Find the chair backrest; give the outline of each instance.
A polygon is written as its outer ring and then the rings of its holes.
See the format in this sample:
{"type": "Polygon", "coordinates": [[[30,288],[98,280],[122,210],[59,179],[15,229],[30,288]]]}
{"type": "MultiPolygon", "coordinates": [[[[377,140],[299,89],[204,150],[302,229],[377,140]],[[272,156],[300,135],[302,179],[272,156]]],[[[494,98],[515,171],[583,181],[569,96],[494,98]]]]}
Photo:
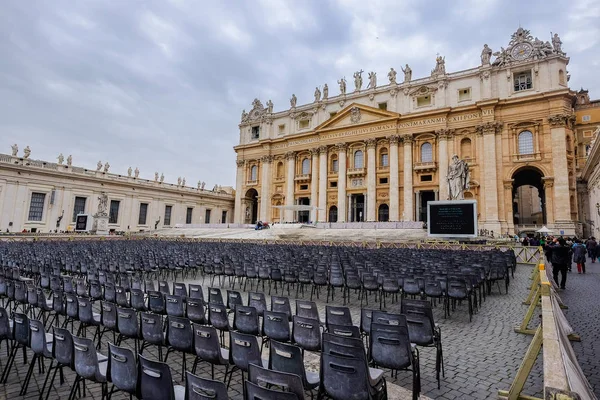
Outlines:
{"type": "Polygon", "coordinates": [[[306,350],[313,351],[319,351],[321,348],[321,333],[318,319],[305,318],[295,315],[293,319],[292,338],[294,343],[306,350]]]}
{"type": "Polygon", "coordinates": [[[94,321],[93,314],[92,305],[89,299],[85,297],[77,297],[78,305],[78,319],[83,323],[93,323],[94,321]]]}
{"type": "Polygon", "coordinates": [[[290,302],[288,297],[278,296],[271,296],[271,311],[282,312],[288,315],[288,320],[291,320],[292,314],[290,302]]]}
{"type": "Polygon", "coordinates": [[[413,361],[411,345],[408,328],[402,325],[396,325],[382,324],[373,322],[371,326],[371,330],[369,350],[370,357],[376,365],[397,370],[409,367],[413,361]]]}
{"type": "Polygon", "coordinates": [[[107,302],[101,301],[101,324],[106,328],[113,330],[117,330],[117,309],[115,304],[107,302]]]}
{"type": "Polygon", "coordinates": [[[153,344],[162,345],[164,344],[163,322],[161,316],[153,313],[141,312],[141,331],[143,340],[153,344]]]}
{"type": "Polygon", "coordinates": [[[138,369],[136,357],[132,350],[127,348],[119,347],[111,343],[108,343],[109,350],[106,376],[108,381],[112,382],[117,388],[128,393],[135,394],[137,389],[137,379],[138,369]]]}
{"type": "Polygon", "coordinates": [[[353,324],[352,317],[349,308],[347,307],[331,306],[327,305],[326,308],[325,319],[326,325],[332,324],[337,325],[345,325],[352,326],[353,324]]]}
{"type": "Polygon", "coordinates": [[[287,394],[292,394],[295,396],[290,399],[304,400],[304,388],[300,376],[294,374],[273,370],[267,369],[255,364],[250,364],[248,371],[248,380],[252,383],[258,385],[276,386],[283,389],[283,391],[279,390],[276,397],[267,397],[270,398],[277,399],[286,398],[287,394]]]}
{"type": "Polygon", "coordinates": [[[243,371],[248,371],[248,365],[252,363],[262,365],[262,362],[260,350],[256,336],[232,331],[230,333],[230,351],[229,355],[230,359],[230,363],[234,365],[243,371]]]}
{"type": "Polygon", "coordinates": [[[129,299],[127,295],[127,290],[125,287],[121,286],[115,286],[115,299],[117,304],[122,307],[128,307],[130,304],[129,299]]]}
{"type": "Polygon", "coordinates": [[[368,335],[370,334],[370,329],[372,318],[372,314],[374,310],[368,309],[363,309],[365,308],[361,309],[361,322],[360,329],[363,334],[368,335]]]}
{"type": "Polygon", "coordinates": [[[53,327],[53,339],[52,354],[59,364],[71,367],[73,367],[73,341],[72,336],[69,330],[60,328],[53,327]]]}
{"type": "Polygon", "coordinates": [[[93,280],[89,282],[89,294],[92,299],[99,299],[103,298],[103,293],[102,286],[98,280],[93,280]]]}
{"type": "Polygon", "coordinates": [[[372,313],[372,319],[371,324],[376,324],[401,325],[406,326],[406,317],[401,314],[395,314],[382,311],[374,310],[372,313]]]}
{"type": "Polygon", "coordinates": [[[324,332],[322,336],[323,343],[327,342],[349,347],[359,348],[364,350],[364,345],[362,339],[354,337],[344,336],[334,334],[328,332],[324,332]]]}
{"type": "Polygon", "coordinates": [[[297,400],[299,399],[295,393],[287,392],[283,392],[276,390],[266,388],[253,383],[249,381],[244,381],[245,389],[245,400],[297,400]]]}
{"type": "Polygon", "coordinates": [[[116,288],[114,283],[110,282],[105,282],[104,285],[104,300],[116,303],[116,288]]]}
{"type": "Polygon", "coordinates": [[[8,338],[10,335],[10,323],[8,314],[5,308],[0,307],[0,340],[3,339],[8,338]]]}
{"type": "Polygon", "coordinates": [[[255,308],[250,306],[244,306],[240,304],[235,306],[233,325],[234,329],[240,332],[255,335],[259,335],[259,317],[257,312],[255,308]]]}
{"type": "Polygon", "coordinates": [[[26,314],[20,313],[15,313],[13,316],[13,337],[16,342],[20,345],[25,346],[29,346],[30,331],[29,324],[29,320],[26,314]]]}
{"type": "Polygon", "coordinates": [[[327,326],[328,332],[334,335],[345,337],[354,338],[360,339],[361,337],[359,327],[351,325],[338,325],[329,323],[327,326]]]}
{"type": "Polygon", "coordinates": [[[262,331],[263,335],[268,337],[273,340],[288,342],[290,339],[290,327],[288,317],[285,313],[270,311],[265,310],[263,317],[263,327],[262,331]]]}
{"type": "Polygon", "coordinates": [[[38,303],[37,288],[33,285],[27,285],[27,303],[32,306],[34,307],[38,307],[38,303]]]}
{"type": "Polygon", "coordinates": [[[193,324],[194,334],[194,345],[197,356],[201,359],[208,362],[218,364],[221,359],[221,350],[217,330],[212,326],[193,324]]]}
{"type": "Polygon", "coordinates": [[[204,300],[203,293],[203,291],[201,285],[194,284],[190,284],[189,287],[189,297],[191,298],[204,300]]]}
{"type": "Polygon", "coordinates": [[[99,370],[99,366],[95,343],[90,339],[73,336],[73,355],[74,369],[78,375],[86,379],[96,380],[99,370]]]}
{"type": "Polygon", "coordinates": [[[185,283],[177,282],[176,281],[173,285],[173,294],[177,296],[186,297],[188,296],[187,288],[185,283]]]}
{"type": "Polygon", "coordinates": [[[270,368],[274,370],[297,375],[301,378],[304,385],[308,384],[306,377],[306,373],[301,348],[297,346],[276,341],[270,341],[269,364],[270,368]]]}
{"type": "Polygon", "coordinates": [[[192,298],[188,297],[186,300],[186,314],[187,318],[196,323],[205,323],[205,310],[203,302],[201,299],[192,298]]]}
{"type": "Polygon", "coordinates": [[[186,391],[185,400],[228,400],[227,386],[222,382],[204,378],[195,375],[188,371],[186,374],[186,391]]]}
{"type": "Polygon", "coordinates": [[[432,305],[430,301],[429,300],[425,300],[413,299],[403,298],[401,301],[401,314],[404,314],[405,312],[406,307],[417,307],[421,308],[432,309],[432,305]]]}
{"type": "Polygon", "coordinates": [[[407,305],[405,312],[409,334],[412,343],[425,346],[434,344],[435,336],[432,310],[423,308],[413,307],[408,307],[407,305]]]}
{"type": "Polygon", "coordinates": [[[220,330],[229,330],[229,322],[226,308],[224,304],[214,303],[209,303],[208,307],[209,311],[209,324],[220,330]]]}
{"type": "Polygon", "coordinates": [[[191,323],[187,318],[181,317],[167,316],[167,344],[176,350],[193,353],[194,334],[191,323]]]}
{"type": "Polygon", "coordinates": [[[335,399],[348,399],[367,400],[373,398],[371,388],[369,382],[368,368],[364,360],[340,356],[332,354],[321,353],[321,367],[320,371],[321,379],[321,384],[320,392],[325,393],[335,399]]]}
{"type": "Polygon", "coordinates": [[[138,375],[138,397],[147,400],[175,400],[174,389],[172,379],[172,375],[168,364],[162,362],[150,360],[142,355],[138,355],[139,364],[138,365],[139,370],[138,375]]]}
{"type": "Polygon", "coordinates": [[[158,281],[158,288],[160,292],[166,295],[171,294],[170,288],[168,282],[164,281],[158,281]]]}
{"type": "Polygon", "coordinates": [[[139,323],[136,310],[128,308],[117,307],[117,325],[119,333],[127,337],[134,338],[139,337],[139,323]]]}
{"type": "Polygon", "coordinates": [[[159,314],[165,313],[166,309],[164,295],[164,293],[157,291],[148,291],[148,306],[149,310],[156,313],[161,313],[159,314]]]}
{"type": "Polygon", "coordinates": [[[165,295],[166,305],[166,312],[168,316],[185,317],[185,309],[184,300],[181,296],[168,294],[165,295]]]}
{"type": "Polygon", "coordinates": [[[256,308],[258,315],[263,316],[264,312],[267,308],[266,305],[266,301],[264,293],[254,292],[248,292],[248,305],[256,308]]]}
{"type": "Polygon", "coordinates": [[[130,289],[130,299],[131,307],[137,310],[143,310],[146,308],[145,295],[142,289],[137,288],[134,288],[130,289]]]}
{"type": "Polygon", "coordinates": [[[68,317],[77,319],[79,317],[78,302],[77,296],[73,293],[65,293],[66,309],[66,314],[68,317]]]}
{"type": "Polygon", "coordinates": [[[224,304],[224,303],[221,291],[219,288],[209,287],[208,290],[208,303],[224,304]]]}
{"type": "Polygon", "coordinates": [[[315,302],[306,300],[296,300],[296,315],[302,317],[316,319],[320,321],[320,317],[319,314],[318,309],[315,302]]]}
{"type": "Polygon", "coordinates": [[[243,305],[243,302],[241,294],[237,291],[229,290],[227,290],[227,308],[231,310],[234,310],[236,306],[241,305],[243,305]]]}

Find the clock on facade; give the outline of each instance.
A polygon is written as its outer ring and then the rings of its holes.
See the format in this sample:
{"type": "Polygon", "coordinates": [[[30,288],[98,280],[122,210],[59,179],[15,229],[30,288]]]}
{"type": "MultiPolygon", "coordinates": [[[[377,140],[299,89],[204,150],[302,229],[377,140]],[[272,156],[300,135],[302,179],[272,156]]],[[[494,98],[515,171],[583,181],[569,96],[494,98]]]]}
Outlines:
{"type": "Polygon", "coordinates": [[[515,45],[511,51],[511,54],[514,60],[522,60],[526,59],[531,56],[533,48],[532,47],[529,43],[521,43],[516,45],[515,45]]]}

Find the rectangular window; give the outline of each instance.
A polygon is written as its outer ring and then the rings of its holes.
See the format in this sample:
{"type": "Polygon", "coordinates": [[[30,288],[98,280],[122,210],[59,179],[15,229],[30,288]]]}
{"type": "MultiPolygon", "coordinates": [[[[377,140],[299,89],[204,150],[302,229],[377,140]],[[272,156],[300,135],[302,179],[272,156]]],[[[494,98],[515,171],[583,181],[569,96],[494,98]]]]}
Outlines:
{"type": "Polygon", "coordinates": [[[146,225],[147,215],[148,207],[148,203],[140,203],[139,216],[138,221],[138,225],[146,225]]]}
{"type": "Polygon", "coordinates": [[[164,222],[163,225],[166,226],[170,226],[171,224],[172,205],[166,205],[165,208],[164,218],[164,222]]]}
{"type": "Polygon", "coordinates": [[[211,211],[210,209],[206,209],[205,214],[205,223],[209,224],[210,222],[211,215],[211,211]]]}
{"type": "Polygon", "coordinates": [[[582,122],[589,122],[591,120],[591,116],[589,115],[585,115],[583,116],[582,117],[582,122]]]}
{"type": "Polygon", "coordinates": [[[531,71],[526,71],[522,72],[516,73],[514,75],[514,90],[515,92],[520,91],[531,89],[532,89],[532,78],[531,71]]]}
{"type": "Polygon", "coordinates": [[[339,164],[337,159],[335,159],[334,161],[333,159],[332,166],[332,171],[335,173],[337,173],[339,169],[339,164]]]}
{"type": "Polygon", "coordinates": [[[387,102],[382,102],[384,103],[378,103],[378,108],[381,110],[387,110],[387,102]]]}
{"type": "Polygon", "coordinates": [[[251,138],[254,139],[259,139],[259,134],[260,130],[259,126],[253,126],[251,129],[251,138]]]}
{"type": "Polygon", "coordinates": [[[300,190],[308,190],[308,185],[300,185],[300,190]]]}
{"type": "Polygon", "coordinates": [[[118,222],[118,218],[120,203],[120,201],[116,200],[111,200],[110,204],[109,217],[109,223],[112,224],[117,224],[118,222]]]}
{"type": "Polygon", "coordinates": [[[458,101],[466,101],[471,100],[471,88],[464,88],[458,90],[458,101]]]}
{"type": "Polygon", "coordinates": [[[72,223],[76,221],[76,216],[79,214],[83,214],[85,211],[86,202],[87,198],[83,197],[75,197],[73,215],[72,223]]]}
{"type": "Polygon", "coordinates": [[[381,166],[384,167],[388,167],[389,165],[389,161],[388,154],[382,154],[381,157],[381,166]]]}
{"type": "Polygon", "coordinates": [[[45,199],[46,193],[32,193],[31,197],[29,213],[28,220],[31,221],[42,221],[44,206],[45,199]]]}
{"type": "Polygon", "coordinates": [[[380,178],[379,181],[380,184],[388,184],[388,179],[387,177],[385,178],[380,178]]]}
{"type": "Polygon", "coordinates": [[[225,224],[226,222],[227,224],[227,211],[225,210],[226,211],[222,211],[222,214],[221,223],[225,224]]]}
{"type": "Polygon", "coordinates": [[[188,207],[186,213],[186,224],[191,224],[192,222],[193,209],[192,207],[188,207]]]}
{"type": "Polygon", "coordinates": [[[431,96],[427,95],[425,96],[423,96],[417,97],[417,107],[419,107],[431,105],[431,96]]]}
{"type": "Polygon", "coordinates": [[[285,124],[282,124],[278,126],[278,131],[280,135],[285,133],[285,124]]]}
{"type": "Polygon", "coordinates": [[[422,175],[420,180],[422,181],[420,182],[428,182],[432,181],[432,175],[422,175]]]}
{"type": "Polygon", "coordinates": [[[330,187],[333,188],[337,188],[338,186],[338,182],[336,181],[331,181],[330,183],[330,187]]]}
{"type": "Polygon", "coordinates": [[[591,130],[586,130],[588,131],[583,131],[583,137],[588,138],[588,137],[592,137],[593,133],[593,131],[591,130]]]}
{"type": "Polygon", "coordinates": [[[298,124],[299,129],[307,129],[309,128],[310,120],[306,119],[302,120],[300,120],[298,124]]]}

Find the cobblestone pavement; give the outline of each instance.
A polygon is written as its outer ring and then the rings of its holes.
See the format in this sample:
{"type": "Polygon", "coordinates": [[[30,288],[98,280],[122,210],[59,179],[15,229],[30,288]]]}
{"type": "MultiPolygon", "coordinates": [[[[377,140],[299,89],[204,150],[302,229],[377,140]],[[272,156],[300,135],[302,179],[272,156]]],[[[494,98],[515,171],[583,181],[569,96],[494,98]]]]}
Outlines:
{"type": "MultiPolygon", "coordinates": [[[[422,399],[482,399],[497,398],[497,390],[509,388],[532,337],[515,333],[513,329],[523,318],[527,307],[521,304],[527,296],[532,266],[519,264],[507,294],[496,286],[469,323],[466,303],[458,306],[449,319],[444,319],[441,304],[434,309],[435,317],[442,329],[442,339],[444,351],[445,375],[438,390],[435,375],[435,348],[420,349],[422,384],[422,399]]],[[[592,292],[598,281],[598,274],[589,274],[584,277],[570,277],[564,297],[567,304],[571,305],[568,315],[577,330],[583,337],[582,343],[575,345],[580,359],[592,376],[590,380],[598,384],[598,361],[594,359],[594,350],[597,346],[593,338],[597,337],[598,313],[595,313],[595,321],[586,320],[595,297],[589,296],[570,297],[569,290],[574,294],[578,284],[592,292]]],[[[0,399],[18,398],[20,387],[27,370],[20,352],[6,385],[0,386],[0,399]]],[[[390,372],[386,372],[389,399],[409,399],[412,382],[412,373],[400,371],[397,378],[391,378],[390,372]]],[[[540,356],[523,391],[527,395],[541,396],[543,376],[540,356]]],[[[67,398],[71,383],[74,379],[74,373],[70,371],[65,374],[66,383],[60,386],[58,378],[50,394],[51,399],[67,398]]],[[[38,398],[45,374],[39,374],[35,369],[26,399],[38,398]]],[[[170,354],[168,362],[172,369],[174,381],[181,382],[181,353],[170,354]]],[[[236,372],[229,392],[232,399],[241,399],[242,388],[240,374],[236,372]]],[[[350,304],[355,325],[360,323],[360,303],[354,295],[350,304]]],[[[99,399],[101,394],[99,385],[89,382],[87,398],[99,399]]],[[[305,357],[310,368],[318,368],[318,355],[307,353],[305,357]]],[[[323,320],[326,296],[323,291],[317,303],[323,320]]],[[[202,364],[198,371],[198,375],[210,377],[210,369],[202,364]]],[[[0,365],[4,367],[6,360],[4,347],[0,352],[0,365]]],[[[151,347],[145,354],[157,357],[157,350],[151,347]]],[[[399,311],[399,303],[389,306],[389,311],[399,311]]],[[[223,375],[221,368],[217,368],[216,378],[222,379],[223,375]]],[[[337,292],[335,304],[341,304],[341,295],[337,292]]],[[[188,355],[188,369],[193,363],[193,357],[188,355]]],[[[120,399],[128,398],[118,393],[113,398],[120,399]]],[[[106,354],[107,345],[103,343],[101,352],[106,354]]],[[[208,278],[203,286],[205,291],[209,284],[208,278]]],[[[126,346],[133,346],[133,342],[127,340],[126,346]]],[[[108,339],[112,335],[106,335],[103,340],[108,339]]],[[[296,294],[292,289],[291,298],[296,294]]],[[[195,281],[186,279],[189,284],[195,281]]],[[[370,307],[374,306],[372,297],[370,307]]]]}

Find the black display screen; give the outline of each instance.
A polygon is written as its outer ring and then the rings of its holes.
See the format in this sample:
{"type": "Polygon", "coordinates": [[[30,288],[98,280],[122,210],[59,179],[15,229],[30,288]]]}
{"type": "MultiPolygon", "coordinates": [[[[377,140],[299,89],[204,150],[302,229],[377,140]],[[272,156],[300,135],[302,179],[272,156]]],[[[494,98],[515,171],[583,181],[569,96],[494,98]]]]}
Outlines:
{"type": "Polygon", "coordinates": [[[461,235],[476,235],[475,213],[474,208],[476,205],[472,202],[466,202],[464,203],[458,202],[450,204],[438,204],[432,202],[428,204],[429,208],[429,235],[436,235],[452,236],[461,235]]]}
{"type": "Polygon", "coordinates": [[[75,229],[79,231],[81,230],[82,231],[86,230],[87,226],[87,222],[88,216],[86,215],[80,215],[76,217],[76,227],[75,229]]]}

